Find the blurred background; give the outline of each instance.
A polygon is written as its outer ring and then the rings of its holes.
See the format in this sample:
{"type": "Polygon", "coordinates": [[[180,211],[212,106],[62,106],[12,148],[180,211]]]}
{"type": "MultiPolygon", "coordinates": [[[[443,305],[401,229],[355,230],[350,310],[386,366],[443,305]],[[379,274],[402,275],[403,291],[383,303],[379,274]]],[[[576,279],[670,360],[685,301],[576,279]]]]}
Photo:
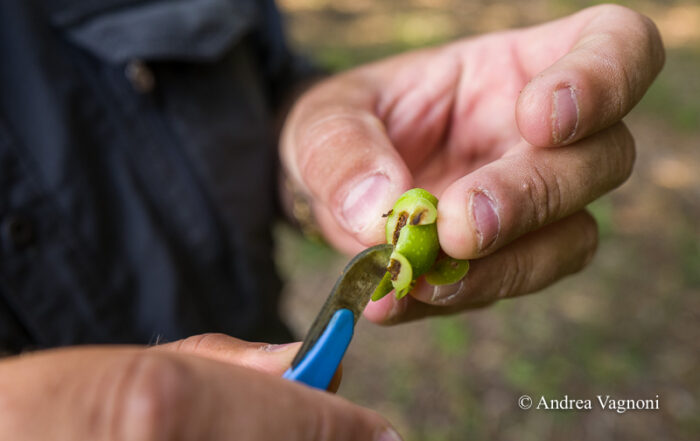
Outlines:
{"type": "MultiPolygon", "coordinates": [[[[601,240],[598,254],[589,268],[536,295],[505,301],[485,310],[387,328],[361,321],[345,361],[344,381],[339,394],[359,404],[376,410],[391,420],[407,440],[653,440],[700,440],[700,1],[632,0],[619,2],[651,17],[660,28],[668,54],[665,68],[642,102],[626,119],[637,141],[638,157],[635,172],[626,184],[589,207],[599,222],[601,240]],[[659,394],[660,410],[617,413],[605,411],[525,411],[518,408],[517,398],[524,394],[554,398],[591,398],[599,394],[620,398],[652,398],[659,394]]],[[[593,4],[582,0],[537,0],[528,2],[477,0],[279,0],[294,47],[329,69],[339,70],[402,51],[507,28],[531,25],[566,15],[593,4]]],[[[289,323],[300,336],[304,334],[347,259],[320,244],[307,241],[286,226],[278,226],[278,264],[287,282],[284,310],[289,323]]]]}

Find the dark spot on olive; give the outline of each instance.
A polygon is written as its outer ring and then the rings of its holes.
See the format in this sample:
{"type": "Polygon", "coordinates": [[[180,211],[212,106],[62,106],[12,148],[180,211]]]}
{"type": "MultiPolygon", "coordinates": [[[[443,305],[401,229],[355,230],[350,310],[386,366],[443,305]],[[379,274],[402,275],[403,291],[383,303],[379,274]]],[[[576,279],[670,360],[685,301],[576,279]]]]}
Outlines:
{"type": "Polygon", "coordinates": [[[418,212],[413,214],[410,221],[411,225],[418,225],[420,222],[423,216],[426,212],[428,210],[422,210],[418,212]]]}
{"type": "Polygon", "coordinates": [[[386,213],[382,214],[382,217],[385,218],[389,216],[393,213],[393,209],[391,209],[386,213]]]}
{"type": "Polygon", "coordinates": [[[392,281],[396,281],[401,270],[401,264],[398,260],[394,259],[391,259],[388,267],[387,270],[391,275],[391,279],[392,281]]]}
{"type": "Polygon", "coordinates": [[[401,212],[399,215],[395,229],[393,233],[392,240],[392,244],[395,245],[397,244],[400,234],[401,229],[406,225],[408,218],[408,213],[406,212],[401,212]]]}

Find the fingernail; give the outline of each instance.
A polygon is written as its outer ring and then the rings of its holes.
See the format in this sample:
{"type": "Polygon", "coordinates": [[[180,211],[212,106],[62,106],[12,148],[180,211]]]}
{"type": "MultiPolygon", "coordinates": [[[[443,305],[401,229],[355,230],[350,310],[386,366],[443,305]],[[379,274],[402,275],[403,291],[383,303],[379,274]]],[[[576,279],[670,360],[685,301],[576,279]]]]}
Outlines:
{"type": "Polygon", "coordinates": [[[284,344],[270,344],[262,346],[258,349],[264,352],[279,352],[287,350],[293,346],[294,345],[296,345],[296,343],[288,343],[284,344]]]}
{"type": "Polygon", "coordinates": [[[497,237],[500,229],[500,222],[494,202],[487,194],[481,191],[472,192],[471,201],[471,212],[476,227],[479,244],[479,250],[482,251],[489,247],[497,237]]]}
{"type": "Polygon", "coordinates": [[[348,227],[354,232],[360,232],[373,223],[384,208],[384,196],[389,189],[390,183],[389,179],[383,174],[374,174],[364,179],[350,189],[342,205],[341,213],[348,227]]]}
{"type": "Polygon", "coordinates": [[[464,286],[464,279],[456,283],[448,285],[438,285],[433,287],[433,293],[431,298],[431,302],[435,303],[442,304],[448,303],[460,295],[464,286]]]}
{"type": "Polygon", "coordinates": [[[386,428],[384,431],[380,432],[379,436],[376,439],[376,441],[403,441],[399,434],[394,430],[391,428],[386,428]]]}
{"type": "Polygon", "coordinates": [[[573,87],[564,87],[554,91],[553,101],[552,124],[552,130],[553,140],[555,144],[568,140],[574,135],[578,125],[579,115],[579,110],[576,99],[576,94],[573,87]]]}

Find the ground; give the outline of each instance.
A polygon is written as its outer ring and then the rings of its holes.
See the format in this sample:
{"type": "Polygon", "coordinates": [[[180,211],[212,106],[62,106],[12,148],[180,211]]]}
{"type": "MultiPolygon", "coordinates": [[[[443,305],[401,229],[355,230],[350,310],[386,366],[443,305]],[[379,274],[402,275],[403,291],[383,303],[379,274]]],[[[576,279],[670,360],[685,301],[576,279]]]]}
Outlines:
{"type": "MultiPolygon", "coordinates": [[[[359,404],[377,410],[394,423],[406,440],[618,440],[700,440],[700,137],[700,4],[692,1],[631,1],[621,2],[650,16],[659,25],[667,50],[667,65],[639,106],[625,119],[637,141],[638,158],[634,173],[626,184],[590,206],[600,226],[601,243],[591,267],[535,295],[501,302],[490,308],[457,316],[385,328],[361,321],[345,361],[344,381],[339,394],[359,404]],[[659,411],[618,413],[598,411],[523,411],[516,404],[521,395],[593,399],[600,394],[618,398],[659,398],[659,411]]],[[[528,2],[432,0],[280,0],[294,46],[330,69],[343,69],[396,52],[514,26],[526,26],[561,16],[592,4],[581,0],[539,0],[528,2]]],[[[322,245],[304,240],[289,228],[279,225],[278,264],[287,282],[284,309],[288,321],[299,335],[303,335],[347,259],[322,245]]]]}

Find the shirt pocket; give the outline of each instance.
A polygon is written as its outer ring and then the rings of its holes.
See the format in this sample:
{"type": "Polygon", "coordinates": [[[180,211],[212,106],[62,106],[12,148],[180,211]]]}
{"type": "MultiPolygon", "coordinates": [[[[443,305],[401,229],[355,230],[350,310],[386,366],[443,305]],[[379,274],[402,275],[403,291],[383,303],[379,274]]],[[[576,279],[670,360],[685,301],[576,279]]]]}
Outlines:
{"type": "Polygon", "coordinates": [[[114,64],[121,64],[134,59],[153,61],[185,61],[198,62],[215,61],[248,32],[255,27],[258,16],[258,8],[254,0],[194,0],[133,2],[133,0],[113,0],[104,2],[73,1],[71,6],[49,11],[54,24],[64,29],[69,40],[101,59],[114,64]],[[102,9],[96,8],[94,4],[99,4],[102,9]]]}

